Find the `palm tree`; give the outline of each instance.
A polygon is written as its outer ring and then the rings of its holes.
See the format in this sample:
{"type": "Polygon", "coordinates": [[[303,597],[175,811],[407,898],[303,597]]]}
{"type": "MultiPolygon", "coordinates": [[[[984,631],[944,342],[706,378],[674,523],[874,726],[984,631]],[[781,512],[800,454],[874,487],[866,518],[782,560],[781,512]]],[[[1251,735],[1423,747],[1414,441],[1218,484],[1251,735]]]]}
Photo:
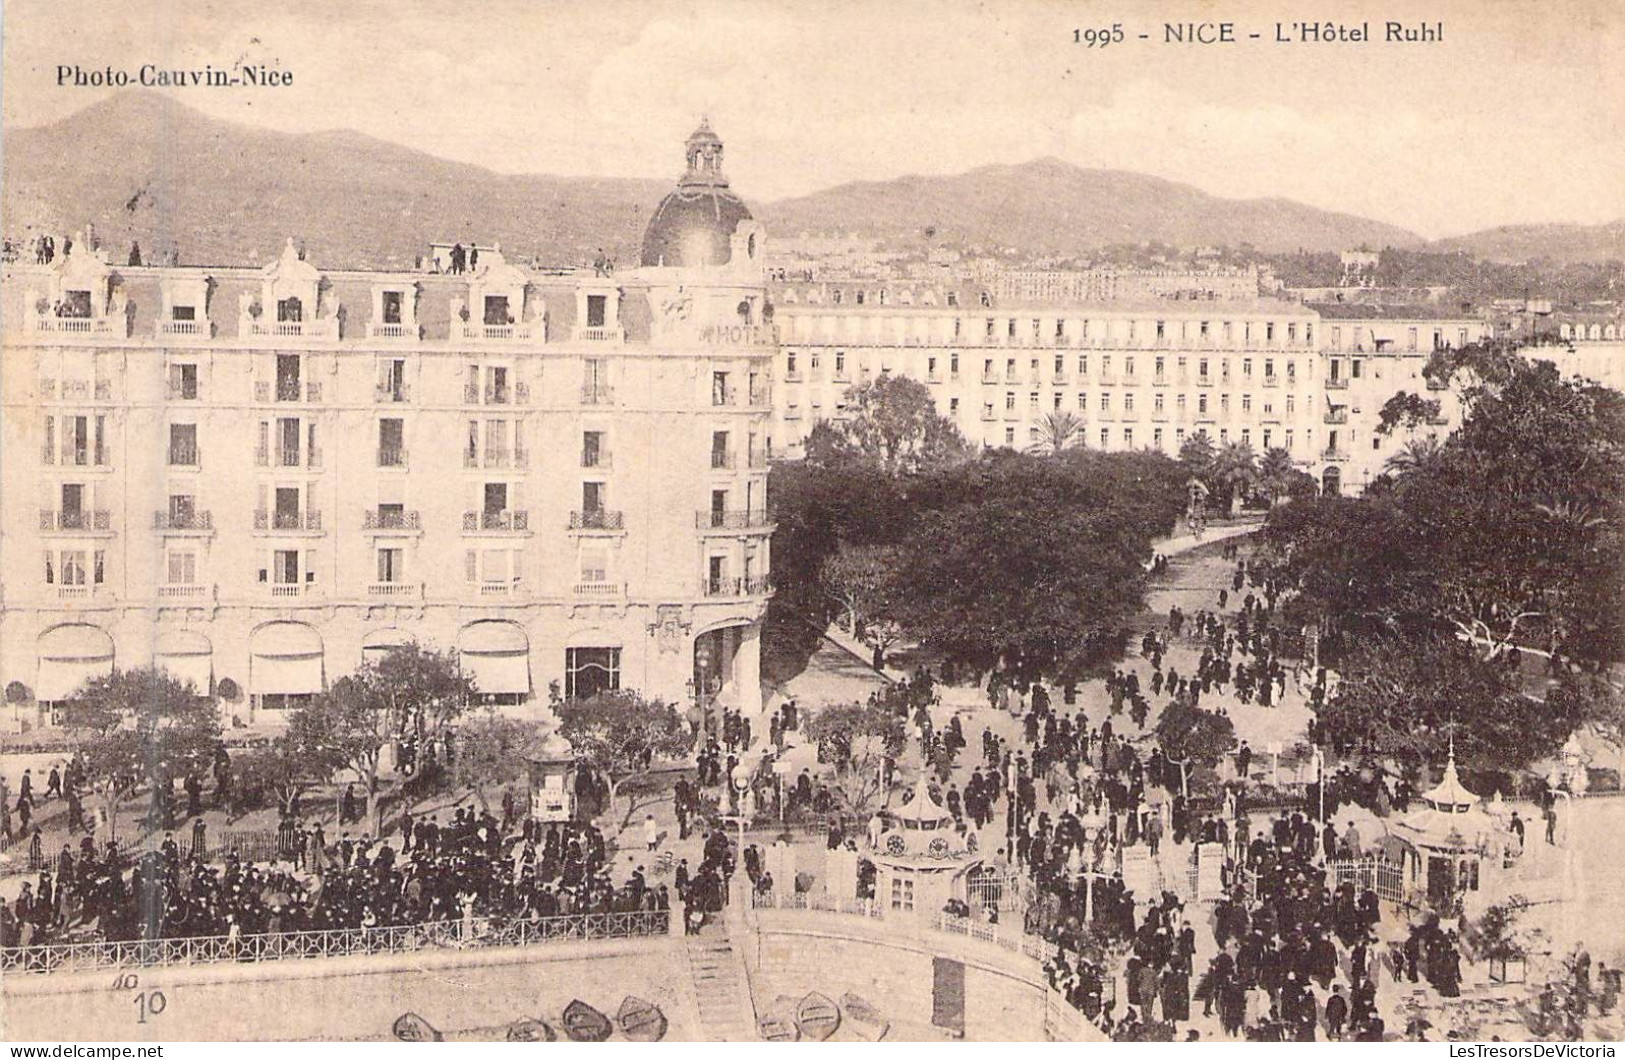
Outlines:
{"type": "Polygon", "coordinates": [[[1442,443],[1434,436],[1414,438],[1406,442],[1404,446],[1385,461],[1384,468],[1385,473],[1398,476],[1425,468],[1438,458],[1443,448],[1442,443]]]}
{"type": "Polygon", "coordinates": [[[1233,515],[1237,503],[1243,494],[1258,478],[1256,455],[1248,442],[1227,442],[1215,452],[1208,474],[1212,486],[1225,500],[1225,511],[1233,515]]]}
{"type": "Polygon", "coordinates": [[[1265,452],[1258,465],[1257,472],[1258,483],[1269,495],[1272,507],[1287,493],[1291,485],[1295,467],[1289,452],[1282,447],[1272,447],[1265,452]]]}
{"type": "Polygon", "coordinates": [[[1038,455],[1058,455],[1083,439],[1084,422],[1070,411],[1056,411],[1045,415],[1037,426],[1038,437],[1028,448],[1028,452],[1038,455]]]}
{"type": "Polygon", "coordinates": [[[1180,446],[1179,460],[1184,464],[1191,475],[1198,478],[1206,479],[1213,463],[1215,448],[1211,438],[1205,430],[1198,430],[1184,441],[1180,446]]]}

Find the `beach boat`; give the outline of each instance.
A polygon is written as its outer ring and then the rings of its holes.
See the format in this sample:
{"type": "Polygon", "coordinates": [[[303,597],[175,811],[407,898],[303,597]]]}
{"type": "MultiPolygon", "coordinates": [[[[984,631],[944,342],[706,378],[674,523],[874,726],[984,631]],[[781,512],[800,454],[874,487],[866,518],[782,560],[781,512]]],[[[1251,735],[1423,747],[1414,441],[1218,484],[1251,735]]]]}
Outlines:
{"type": "Polygon", "coordinates": [[[527,1017],[516,1020],[508,1026],[506,1040],[512,1042],[556,1042],[556,1033],[552,1027],[544,1021],[527,1017]]]}
{"type": "Polygon", "coordinates": [[[668,1028],[668,1021],[662,1010],[651,1002],[629,995],[624,999],[615,1019],[623,1035],[631,1041],[652,1042],[663,1040],[668,1028]]]}
{"type": "Polygon", "coordinates": [[[407,1012],[397,1018],[391,1029],[396,1039],[407,1042],[439,1042],[444,1040],[443,1035],[423,1018],[415,1013],[407,1012]]]}
{"type": "Polygon", "coordinates": [[[841,1012],[836,1003],[821,993],[811,992],[800,1000],[796,1013],[796,1023],[802,1037],[812,1041],[826,1041],[841,1024],[841,1012]]]}
{"type": "Polygon", "coordinates": [[[797,1000],[786,995],[780,995],[758,1015],[758,1032],[763,1040],[771,1042],[792,1042],[800,1040],[800,1032],[795,1019],[797,1000]]]}
{"type": "Polygon", "coordinates": [[[604,1014],[581,1000],[575,999],[563,1010],[562,1023],[565,1033],[571,1040],[579,1042],[601,1042],[608,1039],[613,1029],[611,1022],[604,1014]]]}
{"type": "Polygon", "coordinates": [[[861,1040],[874,1042],[883,1040],[889,1029],[889,1021],[871,1004],[864,998],[849,992],[841,997],[841,1006],[844,1013],[846,1027],[849,1033],[861,1040]]]}

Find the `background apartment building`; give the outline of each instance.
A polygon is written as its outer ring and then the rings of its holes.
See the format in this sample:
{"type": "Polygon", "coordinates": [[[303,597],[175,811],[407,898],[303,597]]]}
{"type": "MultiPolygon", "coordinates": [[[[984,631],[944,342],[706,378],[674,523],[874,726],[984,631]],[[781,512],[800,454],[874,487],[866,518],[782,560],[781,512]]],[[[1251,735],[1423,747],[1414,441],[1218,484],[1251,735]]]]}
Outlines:
{"type": "Polygon", "coordinates": [[[14,725],[44,722],[87,676],[156,662],[223,698],[223,709],[244,721],[274,719],[373,656],[409,642],[454,651],[487,698],[518,709],[545,699],[550,683],[567,696],[623,686],[685,704],[694,696],[759,707],[759,638],[770,578],[767,459],[774,349],[760,264],[764,234],[721,177],[721,142],[703,127],[688,143],[688,172],[650,224],[643,268],[556,273],[523,270],[489,247],[436,274],[322,271],[289,244],[268,267],[117,267],[79,242],[51,266],[14,266],[5,278],[4,463],[0,470],[0,675],[14,725]]]}
{"type": "Polygon", "coordinates": [[[846,389],[890,372],[927,383],[941,412],[975,444],[1024,448],[1041,442],[1045,417],[1064,411],[1082,423],[1081,443],[1106,450],[1150,448],[1175,456],[1186,439],[1202,430],[1217,444],[1246,441],[1257,452],[1279,447],[1330,489],[1360,489],[1413,434],[1377,432],[1381,407],[1394,392],[1406,389],[1442,400],[1440,414],[1418,431],[1446,434],[1460,413],[1452,391],[1429,389],[1421,374],[1432,349],[1474,342],[1494,332],[1483,319],[1435,316],[1414,307],[1390,316],[1371,306],[1319,307],[1264,298],[1004,302],[985,288],[784,283],[773,288],[781,341],[774,441],[792,456],[817,421],[844,419],[846,389]]]}

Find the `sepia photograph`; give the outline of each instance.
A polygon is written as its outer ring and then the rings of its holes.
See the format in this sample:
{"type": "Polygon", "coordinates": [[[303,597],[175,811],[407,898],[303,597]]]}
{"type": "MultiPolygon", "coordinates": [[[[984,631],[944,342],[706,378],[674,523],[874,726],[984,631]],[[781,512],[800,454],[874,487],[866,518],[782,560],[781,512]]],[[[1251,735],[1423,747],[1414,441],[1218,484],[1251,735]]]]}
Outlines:
{"type": "Polygon", "coordinates": [[[0,22],[0,1029],[12,1057],[191,1057],[200,1043],[609,1042],[1431,1043],[1443,1055],[1612,1057],[1625,1027],[1625,8],[1610,0],[8,0],[0,22]]]}

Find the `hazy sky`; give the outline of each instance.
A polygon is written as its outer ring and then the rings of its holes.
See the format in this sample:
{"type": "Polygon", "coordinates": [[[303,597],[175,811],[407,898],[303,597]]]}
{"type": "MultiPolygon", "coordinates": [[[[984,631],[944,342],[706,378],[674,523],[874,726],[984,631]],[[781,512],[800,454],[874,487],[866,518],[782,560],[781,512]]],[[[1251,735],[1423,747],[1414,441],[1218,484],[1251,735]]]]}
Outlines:
{"type": "Polygon", "coordinates": [[[1305,0],[1016,2],[701,0],[679,3],[553,0],[7,0],[4,6],[3,114],[6,125],[45,124],[107,96],[106,89],[56,87],[56,67],[228,67],[239,60],[276,63],[296,76],[292,89],[179,89],[175,97],[214,116],[295,132],[344,127],[496,171],[670,177],[681,168],[681,140],[705,112],[726,141],[735,189],[759,202],[853,180],[942,172],[1053,155],[1084,166],[1135,170],[1181,181],[1227,197],[1281,196],[1399,224],[1433,237],[1514,222],[1615,220],[1625,216],[1625,1],[1611,0],[1305,0]],[[1269,44],[1277,22],[1315,17],[1371,22],[1379,36],[1385,18],[1445,23],[1443,44],[1269,44]],[[1189,48],[1159,43],[1165,20],[1234,20],[1240,44],[1189,48]],[[1122,21],[1128,40],[1099,51],[1074,45],[1072,30],[1122,21]]]}

